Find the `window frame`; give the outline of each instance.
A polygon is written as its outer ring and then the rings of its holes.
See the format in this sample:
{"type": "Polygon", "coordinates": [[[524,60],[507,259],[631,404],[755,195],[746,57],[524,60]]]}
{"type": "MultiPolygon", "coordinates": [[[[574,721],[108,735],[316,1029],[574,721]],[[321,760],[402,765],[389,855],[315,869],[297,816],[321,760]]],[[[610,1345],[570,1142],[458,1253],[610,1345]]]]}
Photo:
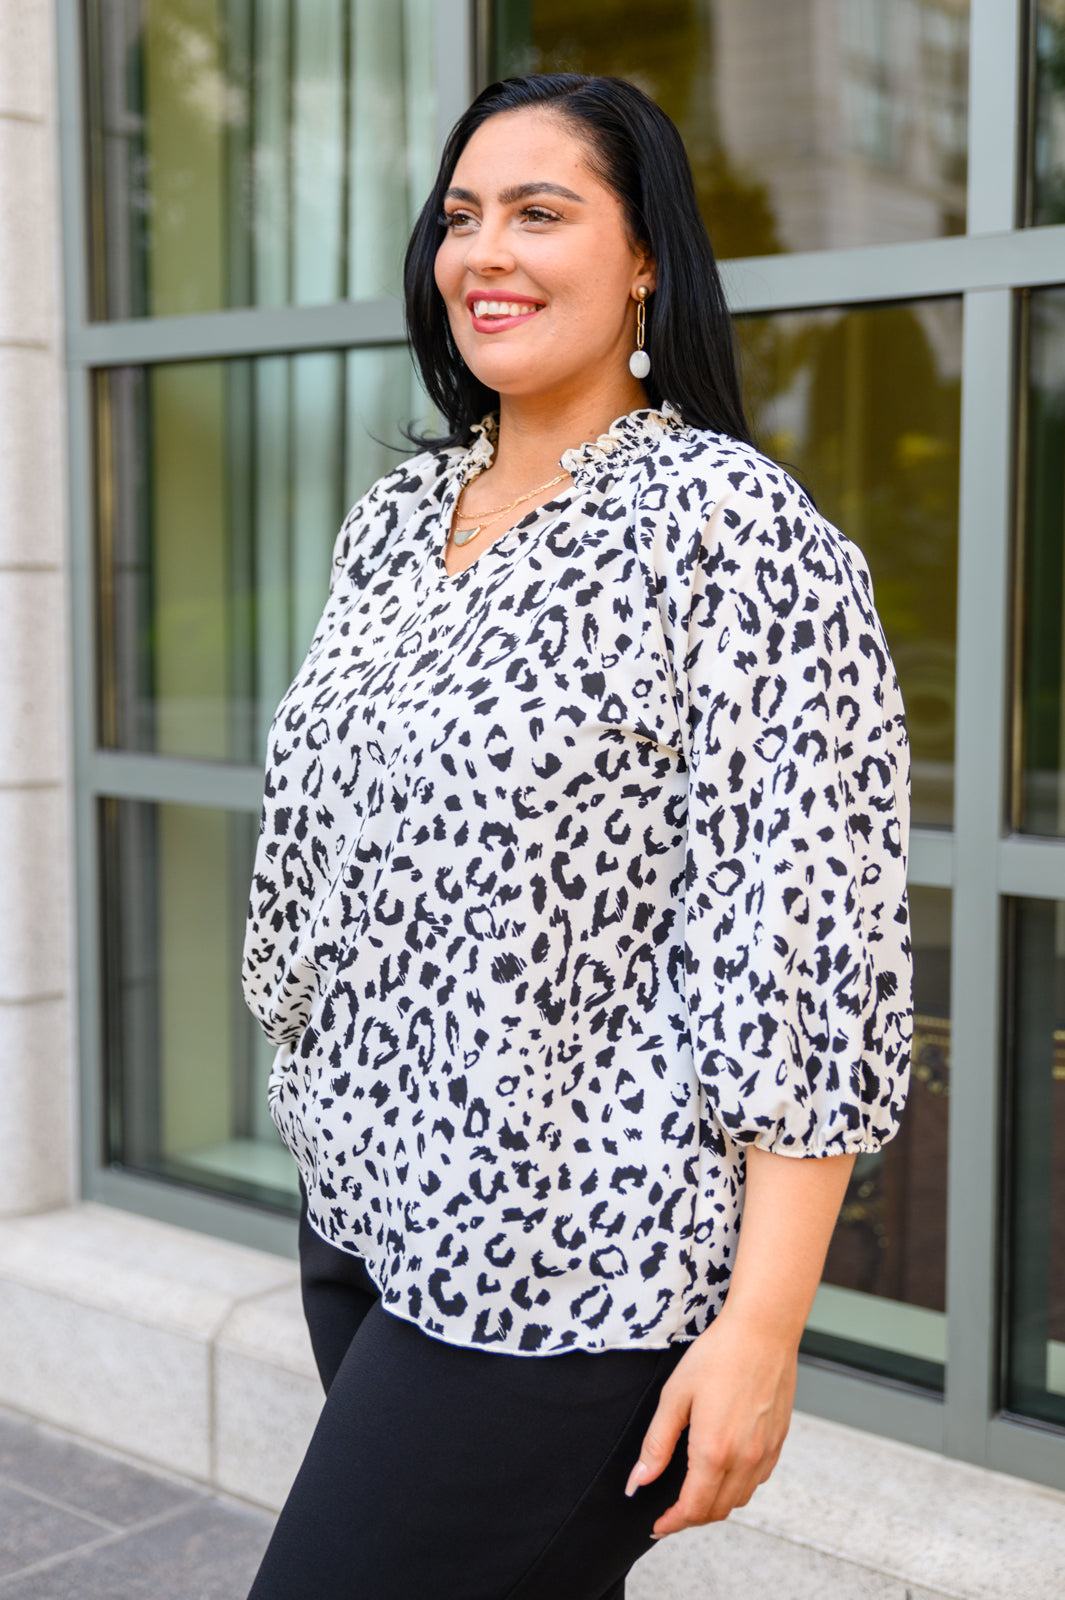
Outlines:
{"type": "MultiPolygon", "coordinates": [[[[1016,719],[1013,629],[1016,588],[1015,536],[1022,442],[1017,415],[1021,342],[1020,291],[1065,280],[1065,226],[1024,228],[1030,0],[970,0],[968,231],[959,237],[730,261],[722,269],[731,308],[752,313],[963,295],[963,344],[954,827],[913,830],[909,880],[953,892],[950,1148],[966,1155],[951,1161],[948,1177],[948,1364],[943,1398],[810,1358],[801,1362],[797,1404],[808,1412],[1065,1489],[1065,1432],[1003,1414],[999,1397],[1002,1196],[1004,904],[1012,896],[1065,899],[1065,842],[1010,833],[1010,792],[1016,719]]],[[[260,769],[105,750],[97,746],[96,629],[94,590],[94,444],[91,390],[95,371],[118,365],[403,344],[402,308],[396,298],[105,322],[90,321],[84,54],[79,0],[57,0],[57,18],[67,395],[79,1017],[83,1197],[292,1257],[296,1248],[292,1219],[106,1165],[103,1158],[102,925],[97,807],[102,796],[259,812],[260,769]]],[[[437,144],[488,75],[490,5],[484,0],[436,0],[437,144]]]]}
{"type": "MultiPolygon", "coordinates": [[[[107,1164],[103,1039],[103,917],[98,807],[105,797],[197,806],[259,815],[264,775],[258,767],[107,750],[98,743],[97,625],[95,595],[95,427],[93,393],[95,374],[118,366],[405,345],[402,305],[393,297],[319,305],[231,309],[194,315],[92,320],[89,157],[86,116],[88,61],[81,0],[57,0],[57,55],[67,397],[68,511],[71,569],[71,689],[74,729],[74,822],[76,853],[76,921],[80,1103],[81,1193],[82,1197],[291,1257],[297,1252],[292,1218],[107,1164]]],[[[437,0],[434,57],[438,147],[474,92],[473,19],[468,0],[437,0]]]]}

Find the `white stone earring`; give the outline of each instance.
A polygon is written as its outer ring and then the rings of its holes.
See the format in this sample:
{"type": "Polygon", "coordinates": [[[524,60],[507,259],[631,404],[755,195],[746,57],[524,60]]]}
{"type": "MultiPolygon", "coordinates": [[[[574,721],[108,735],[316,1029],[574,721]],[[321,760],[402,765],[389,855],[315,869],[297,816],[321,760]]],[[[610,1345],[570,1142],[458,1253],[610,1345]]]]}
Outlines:
{"type": "Polygon", "coordinates": [[[637,314],[637,346],[629,359],[629,369],[634,377],[641,380],[647,377],[650,371],[650,359],[644,348],[645,334],[645,324],[647,288],[642,284],[636,292],[638,297],[637,314]]]}

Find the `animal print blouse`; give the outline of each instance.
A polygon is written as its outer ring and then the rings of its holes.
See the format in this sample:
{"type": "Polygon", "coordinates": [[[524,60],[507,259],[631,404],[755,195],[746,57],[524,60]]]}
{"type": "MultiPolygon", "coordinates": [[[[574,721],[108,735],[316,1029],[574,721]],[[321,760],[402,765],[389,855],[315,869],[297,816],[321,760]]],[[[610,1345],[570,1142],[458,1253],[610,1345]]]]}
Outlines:
{"type": "Polygon", "coordinates": [[[329,599],[308,655],[273,722],[245,951],[245,997],[278,1050],[268,1090],[272,1115],[305,1180],[310,1224],[328,1241],[363,1258],[389,1310],[449,1343],[521,1353],[664,1347],[702,1332],[724,1299],[737,1238],[748,1144],[795,1158],[876,1150],[895,1133],[908,1082],[911,977],[907,903],[908,753],[902,702],[861,554],[819,515],[789,475],[745,445],[685,424],[669,406],[621,416],[603,437],[560,458],[575,486],[494,541],[468,569],[449,577],[442,557],[456,492],[493,454],[494,420],[485,419],[471,446],[418,455],[379,480],[348,516],[336,545],[329,599]]]}

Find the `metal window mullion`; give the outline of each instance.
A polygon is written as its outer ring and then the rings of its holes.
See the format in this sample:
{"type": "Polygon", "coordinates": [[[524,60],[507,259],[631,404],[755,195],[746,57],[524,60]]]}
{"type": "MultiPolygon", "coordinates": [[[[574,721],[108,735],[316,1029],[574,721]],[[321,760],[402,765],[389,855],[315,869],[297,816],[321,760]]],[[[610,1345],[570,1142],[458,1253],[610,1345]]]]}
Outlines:
{"type": "Polygon", "coordinates": [[[875,1378],[800,1356],[795,1404],[798,1409],[847,1426],[873,1431],[882,1436],[935,1451],[943,1448],[944,1405],[938,1396],[922,1394],[904,1385],[875,1378]]]}
{"type": "Polygon", "coordinates": [[[1012,232],[1016,226],[1021,153],[1023,0],[971,0],[970,25],[967,238],[957,241],[972,272],[966,280],[963,350],[956,747],[955,871],[952,953],[952,1066],[948,1187],[948,1352],[944,1448],[950,1453],[979,1463],[988,1460],[991,1422],[998,1403],[1000,1162],[1003,930],[999,869],[1009,782],[1011,661],[1014,398],[1016,369],[1014,285],[1061,275],[1065,251],[1043,232],[1012,232]]]}
{"type": "MultiPolygon", "coordinates": [[[[1065,225],[972,238],[957,238],[723,263],[722,271],[730,307],[740,315],[830,305],[856,305],[930,297],[1008,285],[1029,286],[1065,281],[1065,229],[1065,225]]],[[[396,297],[318,305],[241,308],[189,315],[90,323],[77,316],[78,290],[69,293],[66,351],[69,364],[99,367],[173,360],[212,359],[268,353],[404,344],[406,338],[401,300],[396,297]]]]}
{"type": "Polygon", "coordinates": [[[161,754],[103,750],[94,750],[88,754],[85,764],[86,786],[93,796],[145,801],[160,804],[188,805],[258,814],[262,804],[264,775],[262,767],[215,761],[177,758],[161,754]]]}
{"type": "MultiPolygon", "coordinates": [[[[74,367],[67,373],[67,513],[70,559],[71,678],[73,741],[76,953],[75,967],[80,1103],[80,1192],[90,1196],[103,1159],[104,1097],[101,1050],[102,1019],[98,835],[95,799],[85,779],[97,726],[96,622],[94,588],[94,535],[92,375],[74,367]]],[[[89,305],[89,270],[82,58],[81,7],[73,0],[59,0],[56,13],[64,313],[66,329],[85,326],[89,305]]]]}
{"type": "Polygon", "coordinates": [[[1022,178],[1022,158],[1026,143],[1023,116],[1026,63],[1022,60],[1027,0],[970,0],[967,229],[970,236],[1004,233],[1016,227],[1022,178]]]}
{"type": "Polygon", "coordinates": [[[63,272],[64,319],[66,328],[81,327],[87,323],[89,304],[88,262],[89,250],[87,221],[86,158],[84,139],[85,119],[82,64],[81,7],[77,0],[57,0],[56,19],[57,55],[56,59],[60,156],[60,199],[62,226],[61,248],[63,272]]]}
{"type": "Polygon", "coordinates": [[[954,874],[954,846],[952,833],[945,829],[915,828],[910,831],[908,867],[908,882],[913,887],[952,888],[954,874]]]}
{"type": "Polygon", "coordinates": [[[99,1171],[89,1197],[100,1202],[181,1228],[192,1230],[249,1247],[290,1258],[297,1256],[297,1228],[294,1214],[269,1212],[251,1202],[233,1200],[129,1170],[114,1167],[99,1171]]]}
{"type": "Polygon", "coordinates": [[[997,1471],[1009,1473],[1059,1489],[1065,1489],[1065,1459],[1060,1430],[1025,1421],[1019,1418],[1004,1416],[992,1419],[988,1432],[987,1466],[997,1471]]]}
{"type": "Polygon", "coordinates": [[[726,261],[720,264],[728,302],[735,313],[747,314],[841,305],[855,305],[941,296],[970,290],[1061,282],[1065,277],[1065,224],[1051,227],[939,238],[839,250],[726,261]]]}
{"type": "Polygon", "coordinates": [[[70,365],[107,366],[196,359],[220,359],[269,353],[402,344],[406,341],[402,304],[395,296],[377,299],[318,305],[239,308],[206,313],[67,326],[67,358],[70,365]]]}
{"type": "Polygon", "coordinates": [[[1000,894],[1010,896],[1051,899],[1065,901],[1065,841],[1015,834],[1003,839],[998,849],[998,873],[1000,894]]]}
{"type": "Polygon", "coordinates": [[[951,1012],[952,1018],[947,1288],[948,1348],[945,1443],[947,1452],[978,1463],[986,1458],[988,1423],[996,1402],[1001,960],[998,859],[1004,807],[1008,701],[1012,482],[1013,298],[1008,288],[966,294],[963,337],[962,458],[960,494],[956,747],[955,876],[953,903],[951,1012]]]}
{"type": "Polygon", "coordinates": [[[433,10],[436,93],[437,153],[441,151],[451,128],[474,98],[474,19],[470,0],[436,0],[433,10]]]}
{"type": "Polygon", "coordinates": [[[78,1050],[80,1081],[81,1193],[92,1199],[95,1179],[104,1159],[105,1091],[102,1052],[102,922],[97,799],[88,780],[97,727],[96,617],[94,576],[92,374],[73,368],[67,381],[67,415],[71,573],[71,652],[74,742],[74,812],[78,1050]]]}

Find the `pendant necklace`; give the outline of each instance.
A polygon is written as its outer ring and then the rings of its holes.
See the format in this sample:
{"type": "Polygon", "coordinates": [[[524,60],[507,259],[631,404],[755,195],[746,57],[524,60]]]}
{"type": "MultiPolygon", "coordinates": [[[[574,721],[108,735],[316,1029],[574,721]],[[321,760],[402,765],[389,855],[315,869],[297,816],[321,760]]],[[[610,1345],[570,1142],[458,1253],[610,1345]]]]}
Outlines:
{"type": "MultiPolygon", "coordinates": [[[[492,522],[539,493],[559,483],[570,474],[563,472],[546,482],[530,490],[503,506],[482,514],[477,524],[467,529],[453,531],[451,537],[454,544],[461,547],[467,544],[492,522]]],[[[465,521],[470,519],[461,512],[461,502],[469,485],[465,485],[458,498],[455,515],[457,520],[465,521]]]]}

